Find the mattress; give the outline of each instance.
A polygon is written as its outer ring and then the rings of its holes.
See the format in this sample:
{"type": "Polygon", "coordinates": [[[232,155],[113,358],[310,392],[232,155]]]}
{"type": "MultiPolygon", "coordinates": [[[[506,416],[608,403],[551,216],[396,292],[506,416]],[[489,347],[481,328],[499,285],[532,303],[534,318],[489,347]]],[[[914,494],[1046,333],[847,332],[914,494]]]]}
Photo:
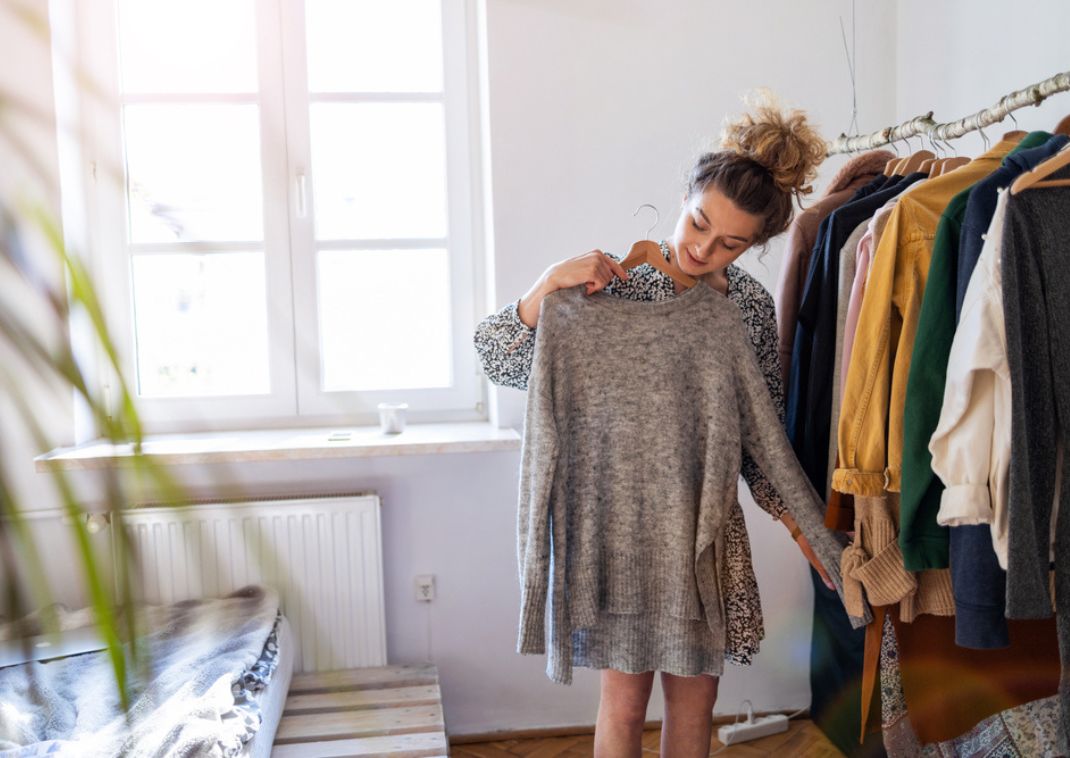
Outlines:
{"type": "Polygon", "coordinates": [[[262,722],[256,734],[247,744],[239,755],[243,758],[269,758],[278,726],[281,720],[293,673],[294,655],[296,643],[289,623],[284,615],[280,615],[277,634],[278,658],[277,666],[267,685],[258,697],[262,722]]]}

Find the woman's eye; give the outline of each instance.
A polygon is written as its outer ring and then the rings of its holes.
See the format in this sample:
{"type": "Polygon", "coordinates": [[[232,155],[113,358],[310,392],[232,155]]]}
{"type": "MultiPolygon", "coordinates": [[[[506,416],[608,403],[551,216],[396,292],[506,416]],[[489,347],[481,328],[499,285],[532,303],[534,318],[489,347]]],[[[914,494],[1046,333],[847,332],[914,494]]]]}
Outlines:
{"type": "Polygon", "coordinates": [[[738,250],[738,246],[736,247],[730,247],[726,245],[725,249],[730,252],[734,252],[738,250]]]}
{"type": "Polygon", "coordinates": [[[693,219],[692,220],[692,226],[698,231],[703,232],[707,231],[704,228],[700,227],[698,223],[693,219]]]}

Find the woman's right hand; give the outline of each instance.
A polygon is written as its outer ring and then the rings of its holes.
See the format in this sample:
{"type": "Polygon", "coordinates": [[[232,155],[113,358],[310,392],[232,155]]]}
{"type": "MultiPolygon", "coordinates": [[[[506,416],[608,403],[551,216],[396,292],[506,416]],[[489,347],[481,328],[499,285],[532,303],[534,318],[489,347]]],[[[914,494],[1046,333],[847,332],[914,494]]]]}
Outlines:
{"type": "Polygon", "coordinates": [[[617,261],[599,250],[594,250],[587,253],[554,264],[547,269],[529,291],[521,299],[518,305],[518,314],[522,322],[532,329],[536,326],[542,299],[551,292],[584,284],[588,295],[603,289],[616,277],[626,280],[629,276],[617,261]]]}

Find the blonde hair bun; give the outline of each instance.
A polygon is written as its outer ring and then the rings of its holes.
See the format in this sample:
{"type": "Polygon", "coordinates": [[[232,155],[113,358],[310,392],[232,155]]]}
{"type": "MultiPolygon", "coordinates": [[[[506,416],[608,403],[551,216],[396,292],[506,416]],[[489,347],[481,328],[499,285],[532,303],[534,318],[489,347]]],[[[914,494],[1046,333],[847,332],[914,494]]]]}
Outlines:
{"type": "Polygon", "coordinates": [[[769,171],[777,187],[782,191],[799,195],[810,194],[813,190],[811,183],[817,174],[817,166],[826,158],[827,147],[825,141],[809,123],[804,112],[797,109],[785,110],[772,92],[762,89],[748,95],[744,100],[751,110],[736,119],[726,119],[721,132],[721,147],[733,151],[754,161],[769,171]]]}

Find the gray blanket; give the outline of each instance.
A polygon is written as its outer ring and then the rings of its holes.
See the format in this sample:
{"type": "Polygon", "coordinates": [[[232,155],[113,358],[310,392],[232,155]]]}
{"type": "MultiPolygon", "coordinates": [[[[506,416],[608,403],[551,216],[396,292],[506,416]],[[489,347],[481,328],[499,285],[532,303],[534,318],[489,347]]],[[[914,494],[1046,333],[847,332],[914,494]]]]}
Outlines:
{"type": "MultiPolygon", "coordinates": [[[[148,606],[139,610],[140,629],[146,631],[140,649],[150,660],[151,674],[146,681],[134,682],[129,714],[122,711],[108,652],[87,653],[44,663],[36,662],[0,669],[0,757],[48,755],[108,756],[230,756],[238,754],[257,725],[250,725],[248,714],[235,704],[243,698],[246,676],[256,664],[273,629],[279,605],[275,591],[252,585],[221,599],[193,600],[167,606],[148,606]]],[[[64,617],[63,626],[87,619],[85,610],[64,617]]]]}

